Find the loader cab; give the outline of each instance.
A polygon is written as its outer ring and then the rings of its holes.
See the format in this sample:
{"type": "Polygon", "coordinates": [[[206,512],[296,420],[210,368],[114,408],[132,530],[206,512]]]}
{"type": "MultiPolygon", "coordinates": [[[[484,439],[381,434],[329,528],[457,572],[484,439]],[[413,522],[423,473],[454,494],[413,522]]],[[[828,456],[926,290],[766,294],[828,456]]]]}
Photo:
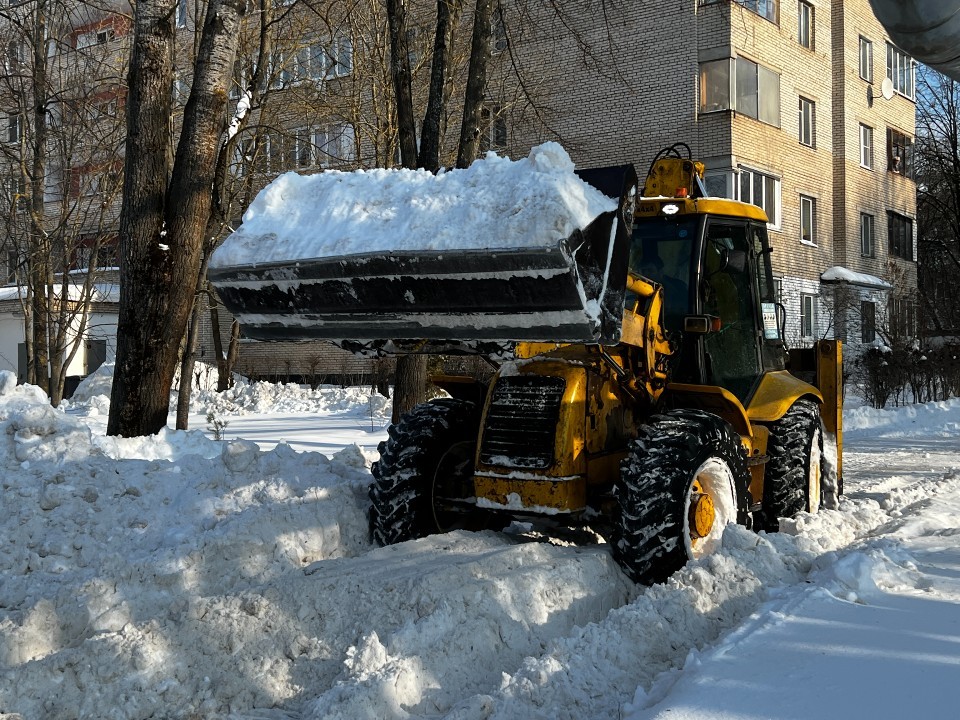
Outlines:
{"type": "Polygon", "coordinates": [[[714,385],[728,389],[745,405],[764,371],[784,369],[785,351],[776,320],[774,289],[765,219],[761,210],[737,202],[703,200],[673,203],[680,211],[644,213],[635,220],[631,249],[631,269],[661,284],[664,291],[663,326],[675,345],[673,380],[680,382],[714,385]],[[719,319],[718,327],[706,333],[684,332],[685,317],[708,316],[719,319]]]}

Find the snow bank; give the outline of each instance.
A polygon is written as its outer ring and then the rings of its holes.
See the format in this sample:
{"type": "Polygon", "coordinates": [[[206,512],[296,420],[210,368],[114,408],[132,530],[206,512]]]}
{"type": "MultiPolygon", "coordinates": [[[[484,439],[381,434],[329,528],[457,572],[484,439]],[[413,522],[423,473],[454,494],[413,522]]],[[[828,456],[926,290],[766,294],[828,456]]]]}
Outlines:
{"type": "MultiPolygon", "coordinates": [[[[110,444],[85,428],[86,419],[49,408],[42,393],[0,372],[0,537],[0,712],[45,720],[181,718],[216,720],[397,719],[440,716],[455,720],[645,718],[658,711],[722,649],[729,652],[750,638],[780,637],[768,629],[805,608],[810,592],[855,607],[878,604],[892,589],[952,601],[900,544],[921,537],[929,550],[953,548],[960,517],[960,475],[956,471],[956,442],[945,438],[943,455],[877,451],[847,453],[847,493],[839,509],[782,523],[784,532],[769,536],[730,526],[720,553],[688,566],[660,586],[638,589],[619,571],[603,544],[590,534],[542,536],[515,525],[508,533],[449,533],[386,548],[370,546],[366,519],[368,462],[359,448],[349,445],[332,458],[280,444],[266,452],[247,440],[213,442],[196,433],[168,433],[110,444]]],[[[248,388],[223,399],[239,425],[255,416],[244,409],[302,403],[300,387],[248,388]]],[[[323,434],[359,399],[345,395],[315,413],[316,433],[323,434]]],[[[814,708],[806,717],[858,714],[864,697],[853,693],[849,705],[814,708]]],[[[714,684],[710,698],[744,698],[743,687],[714,684]]],[[[747,692],[754,714],[774,715],[779,708],[747,692]]],[[[931,442],[925,427],[902,424],[904,434],[931,442]]],[[[746,657],[776,656],[786,646],[768,645],[746,657]]],[[[949,404],[937,412],[960,420],[960,405],[949,404]]],[[[817,697],[812,680],[799,686],[805,698],[817,697]]],[[[815,649],[818,657],[832,626],[824,626],[815,649]]],[[[689,717],[711,717],[715,704],[689,717]]],[[[737,676],[757,677],[756,667],[737,676]]]]}
{"type": "Polygon", "coordinates": [[[280,176],[260,192],[245,214],[241,226],[212,254],[211,268],[388,251],[507,248],[553,245],[603,212],[615,209],[617,203],[578,178],[567,152],[557,143],[549,142],[532,149],[528,157],[514,162],[491,153],[466,169],[452,170],[435,175],[424,170],[390,169],[360,170],[348,173],[330,171],[304,177],[291,172],[280,176]]]}

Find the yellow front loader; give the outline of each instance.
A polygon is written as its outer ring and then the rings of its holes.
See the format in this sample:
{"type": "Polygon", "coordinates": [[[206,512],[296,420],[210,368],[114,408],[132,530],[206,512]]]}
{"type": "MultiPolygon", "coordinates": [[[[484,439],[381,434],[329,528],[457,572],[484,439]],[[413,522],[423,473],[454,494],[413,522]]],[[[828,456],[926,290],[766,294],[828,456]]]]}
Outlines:
{"type": "Polygon", "coordinates": [[[619,201],[617,211],[605,213],[554,248],[380,255],[298,263],[295,291],[289,289],[290,266],[217,269],[213,279],[224,301],[252,337],[264,339],[329,338],[357,351],[483,352],[500,364],[488,384],[460,376],[434,379],[451,396],[420,405],[391,427],[372,471],[370,525],[373,540],[386,545],[456,528],[503,527],[512,520],[593,529],[605,537],[622,569],[638,582],[659,582],[691,559],[715,550],[728,522],[776,532],[781,518],[835,504],[841,487],[841,351],[838,341],[823,341],[814,349],[809,369],[818,379],[809,384],[790,372],[783,337],[784,310],[775,300],[765,214],[759,207],[704,195],[702,169],[679,144],[657,155],[641,188],[631,165],[580,172],[581,178],[619,201]]]}

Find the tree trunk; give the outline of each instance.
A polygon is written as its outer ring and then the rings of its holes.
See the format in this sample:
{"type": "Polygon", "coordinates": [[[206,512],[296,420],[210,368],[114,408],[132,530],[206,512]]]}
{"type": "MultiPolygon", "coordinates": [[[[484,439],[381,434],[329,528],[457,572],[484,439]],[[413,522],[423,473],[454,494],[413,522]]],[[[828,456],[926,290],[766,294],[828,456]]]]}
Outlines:
{"type": "Polygon", "coordinates": [[[33,94],[31,98],[33,129],[30,139],[30,179],[31,187],[30,232],[31,241],[28,253],[29,281],[33,288],[32,301],[32,366],[33,382],[49,394],[51,389],[50,378],[50,346],[49,342],[51,301],[53,282],[51,264],[51,243],[44,224],[45,213],[44,202],[48,125],[47,120],[47,55],[46,46],[47,26],[46,22],[47,2],[41,1],[36,5],[33,27],[33,64],[31,81],[33,94]]]}
{"type": "Polygon", "coordinates": [[[401,160],[402,167],[415,168],[417,160],[417,148],[415,122],[413,110],[406,17],[405,0],[387,0],[387,8],[390,42],[391,73],[393,82],[397,115],[401,160]]]}
{"type": "Polygon", "coordinates": [[[475,9],[467,85],[465,92],[463,118],[461,129],[457,162],[457,168],[466,168],[476,159],[481,128],[481,118],[487,82],[487,67],[491,52],[491,24],[494,5],[494,0],[477,0],[475,9]]]}
{"type": "Polygon", "coordinates": [[[153,0],[141,0],[136,7],[134,44],[129,81],[126,169],[120,224],[121,238],[121,288],[117,357],[108,430],[111,435],[135,436],[155,433],[166,425],[170,390],[199,275],[203,243],[210,213],[212,185],[227,99],[227,83],[231,78],[244,0],[214,0],[208,6],[191,93],[184,111],[184,121],[168,188],[168,120],[170,116],[174,29],[169,4],[153,0]]]}
{"type": "Polygon", "coordinates": [[[395,386],[393,396],[392,423],[397,423],[402,415],[426,399],[427,373],[427,357],[423,355],[406,355],[397,357],[395,376],[395,386]]]}
{"type": "Polygon", "coordinates": [[[437,22],[432,62],[428,101],[421,133],[420,149],[417,162],[418,166],[435,173],[439,171],[439,159],[447,68],[449,64],[452,45],[452,31],[459,15],[461,4],[460,0],[437,0],[437,22]]]}
{"type": "Polygon", "coordinates": [[[177,399],[176,430],[189,430],[189,414],[193,385],[193,376],[196,358],[195,350],[199,331],[201,308],[200,296],[198,292],[194,298],[194,302],[188,327],[182,356],[180,362],[180,380],[177,399]]]}
{"type": "MultiPolygon", "coordinates": [[[[404,0],[387,0],[388,23],[390,32],[390,44],[391,72],[393,81],[397,116],[401,159],[402,167],[413,168],[417,167],[417,155],[415,126],[412,101],[411,76],[404,0]]],[[[393,411],[394,421],[424,398],[426,394],[426,356],[409,355],[397,357],[393,411]]]]}
{"type": "Polygon", "coordinates": [[[238,320],[234,319],[231,325],[231,330],[226,357],[224,372],[218,376],[218,391],[222,392],[233,386],[233,381],[232,374],[238,358],[239,353],[240,325],[238,320]]]}

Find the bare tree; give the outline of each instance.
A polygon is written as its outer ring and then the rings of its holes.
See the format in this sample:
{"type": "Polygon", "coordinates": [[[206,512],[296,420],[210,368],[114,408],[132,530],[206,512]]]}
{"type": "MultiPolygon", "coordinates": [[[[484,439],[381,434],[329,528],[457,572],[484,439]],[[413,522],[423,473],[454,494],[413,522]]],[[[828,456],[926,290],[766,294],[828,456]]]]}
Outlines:
{"type": "Polygon", "coordinates": [[[0,84],[0,103],[8,118],[5,141],[0,147],[9,200],[0,211],[7,229],[8,257],[16,257],[23,288],[27,380],[46,389],[54,406],[61,402],[70,368],[87,338],[89,314],[96,290],[95,277],[113,236],[109,228],[120,176],[121,107],[125,93],[121,81],[124,54],[111,52],[128,19],[116,10],[45,0],[0,9],[0,22],[8,38],[5,73],[0,84]]]}
{"type": "Polygon", "coordinates": [[[919,295],[927,326],[938,334],[956,334],[960,328],[960,312],[954,299],[954,289],[960,274],[960,84],[925,67],[917,73],[917,134],[915,150],[918,192],[917,222],[918,226],[919,295]]]}
{"type": "Polygon", "coordinates": [[[121,285],[117,356],[107,433],[113,435],[135,436],[155,433],[166,425],[170,391],[199,276],[212,199],[210,191],[216,170],[218,143],[224,130],[228,83],[231,79],[245,3],[241,0],[212,0],[207,7],[198,44],[191,91],[183,112],[183,124],[172,163],[169,155],[174,147],[169,126],[174,60],[174,19],[169,2],[141,0],[135,10],[133,51],[130,63],[127,135],[123,202],[120,215],[121,285]]]}

